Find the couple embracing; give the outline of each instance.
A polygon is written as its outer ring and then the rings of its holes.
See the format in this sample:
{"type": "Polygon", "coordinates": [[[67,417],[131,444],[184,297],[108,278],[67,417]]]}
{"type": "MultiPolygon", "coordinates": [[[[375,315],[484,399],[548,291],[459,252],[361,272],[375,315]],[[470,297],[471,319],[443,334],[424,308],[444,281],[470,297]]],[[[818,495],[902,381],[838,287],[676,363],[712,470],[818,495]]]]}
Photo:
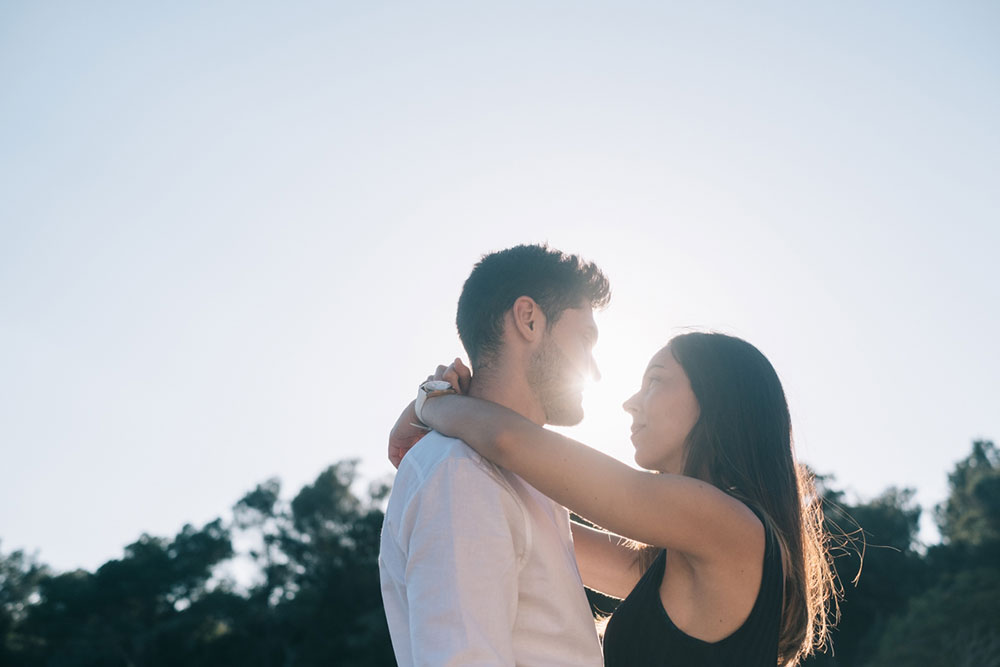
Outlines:
{"type": "Polygon", "coordinates": [[[484,256],[466,281],[458,305],[457,324],[472,370],[457,360],[423,384],[390,433],[389,457],[399,468],[385,515],[379,559],[383,598],[394,650],[400,665],[644,666],[791,666],[825,642],[834,584],[818,502],[807,474],[794,462],[788,404],[774,368],[755,347],[738,338],[712,333],[688,333],[673,338],[651,358],[635,394],[622,405],[631,416],[637,470],[543,426],[578,424],[582,419],[582,382],[599,374],[591,351],[599,335],[592,313],[610,300],[609,282],[597,266],[545,246],[523,245],[484,256]],[[583,586],[622,600],[599,638],[583,586]],[[600,528],[570,521],[569,510],[600,528]]]}

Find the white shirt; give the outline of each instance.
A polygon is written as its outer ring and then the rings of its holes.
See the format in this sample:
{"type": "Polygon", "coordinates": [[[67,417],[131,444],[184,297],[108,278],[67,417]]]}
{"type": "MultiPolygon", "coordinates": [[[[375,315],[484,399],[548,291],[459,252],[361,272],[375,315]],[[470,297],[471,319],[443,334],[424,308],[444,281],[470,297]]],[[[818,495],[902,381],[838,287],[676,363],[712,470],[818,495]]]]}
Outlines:
{"type": "Polygon", "coordinates": [[[406,454],[395,478],[382,531],[379,561],[382,595],[394,651],[400,667],[462,665],[601,666],[603,662],[594,622],[575,561],[568,512],[515,475],[492,465],[461,441],[431,432],[406,454]]]}

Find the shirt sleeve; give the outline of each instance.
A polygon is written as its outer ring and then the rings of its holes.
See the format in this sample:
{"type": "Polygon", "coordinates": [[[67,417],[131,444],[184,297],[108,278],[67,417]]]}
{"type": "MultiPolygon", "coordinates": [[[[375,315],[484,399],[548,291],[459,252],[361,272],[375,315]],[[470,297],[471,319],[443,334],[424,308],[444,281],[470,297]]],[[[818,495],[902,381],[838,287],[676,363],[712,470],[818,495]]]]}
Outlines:
{"type": "Polygon", "coordinates": [[[523,509],[513,492],[477,462],[469,459],[452,459],[439,466],[423,484],[408,506],[401,526],[400,541],[406,552],[405,585],[408,604],[411,651],[414,665],[439,667],[454,665],[515,665],[512,636],[517,609],[519,567],[526,551],[526,533],[523,509]]]}

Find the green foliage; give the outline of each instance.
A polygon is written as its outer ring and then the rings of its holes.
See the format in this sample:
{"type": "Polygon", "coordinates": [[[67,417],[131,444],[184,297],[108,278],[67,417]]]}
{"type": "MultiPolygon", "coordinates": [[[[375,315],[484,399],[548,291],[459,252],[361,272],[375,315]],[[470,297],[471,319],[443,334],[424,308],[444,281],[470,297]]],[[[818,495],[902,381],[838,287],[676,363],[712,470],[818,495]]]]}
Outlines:
{"type": "Polygon", "coordinates": [[[855,507],[851,513],[869,534],[901,550],[898,557],[881,555],[868,544],[857,590],[847,589],[838,634],[861,637],[848,643],[842,665],[864,664],[869,667],[932,665],[1000,667],[1000,541],[997,530],[1000,510],[995,487],[1000,476],[1000,456],[991,441],[975,441],[969,456],[958,462],[949,477],[950,496],[936,511],[945,544],[931,546],[923,555],[912,550],[920,509],[910,505],[912,493],[891,490],[865,508],[855,507]]]}
{"type": "Polygon", "coordinates": [[[891,620],[880,638],[877,652],[869,664],[870,667],[925,667],[929,665],[948,665],[952,667],[1000,667],[1000,573],[994,564],[994,568],[981,568],[945,575],[937,585],[912,599],[905,613],[891,620]]]}
{"type": "Polygon", "coordinates": [[[269,479],[243,496],[235,505],[231,526],[217,519],[199,529],[187,524],[173,539],[144,535],[125,548],[123,557],[109,561],[92,573],[81,570],[52,575],[18,551],[0,559],[0,665],[87,667],[241,665],[250,666],[395,665],[380,599],[377,556],[383,514],[376,505],[387,493],[384,485],[374,487],[368,499],[361,499],[351,490],[356,476],[356,461],[346,461],[331,466],[287,503],[280,499],[280,482],[269,479]],[[259,577],[244,591],[223,576],[223,567],[235,559],[255,565],[259,577]],[[244,553],[234,553],[233,535],[253,546],[244,553]]]}
{"type": "Polygon", "coordinates": [[[144,535],[125,549],[125,557],[107,562],[94,573],[79,570],[45,578],[39,582],[39,602],[30,607],[20,628],[31,647],[22,654],[25,664],[92,665],[179,664],[171,659],[189,638],[194,604],[210,593],[208,584],[214,567],[232,555],[229,533],[219,519],[198,530],[187,524],[173,540],[144,535]]]}
{"type": "Polygon", "coordinates": [[[262,517],[271,527],[270,537],[264,542],[271,545],[270,555],[264,555],[261,564],[271,577],[264,586],[282,594],[268,596],[282,640],[281,651],[285,658],[295,655],[296,665],[331,664],[357,665],[394,664],[381,602],[377,557],[383,515],[372,498],[364,502],[350,490],[356,477],[356,461],[343,461],[332,466],[320,474],[312,485],[305,485],[286,508],[274,502],[270,515],[262,517]]]}
{"type": "Polygon", "coordinates": [[[827,529],[834,537],[833,547],[834,565],[843,589],[843,597],[840,603],[840,621],[833,633],[833,652],[815,658],[807,663],[815,665],[856,665],[869,654],[889,619],[905,607],[908,597],[919,588],[924,575],[923,563],[915,548],[921,510],[914,502],[914,490],[890,488],[871,501],[849,505],[843,492],[831,488],[832,477],[819,478],[820,491],[823,495],[827,529]]]}
{"type": "Polygon", "coordinates": [[[955,469],[949,476],[950,494],[947,500],[936,508],[936,515],[943,536],[950,542],[976,545],[1000,539],[1000,453],[992,441],[978,440],[973,443],[973,452],[957,464],[955,469]]]}
{"type": "Polygon", "coordinates": [[[37,594],[40,582],[50,576],[46,568],[19,550],[5,556],[0,551],[0,665],[13,665],[17,663],[18,657],[28,651],[27,640],[22,634],[20,626],[26,616],[33,599],[37,594]]]}

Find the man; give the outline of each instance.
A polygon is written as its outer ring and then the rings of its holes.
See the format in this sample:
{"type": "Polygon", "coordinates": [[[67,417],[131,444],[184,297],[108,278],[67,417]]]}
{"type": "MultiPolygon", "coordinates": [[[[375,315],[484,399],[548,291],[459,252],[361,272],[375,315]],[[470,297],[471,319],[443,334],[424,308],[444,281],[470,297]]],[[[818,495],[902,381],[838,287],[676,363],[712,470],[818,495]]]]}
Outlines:
{"type": "MultiPolygon", "coordinates": [[[[399,466],[383,526],[379,562],[383,598],[395,655],[401,667],[460,665],[602,665],[601,650],[575,559],[568,512],[515,475],[484,460],[463,442],[432,432],[418,441],[408,422],[416,420],[411,406],[400,418],[390,442],[391,456],[399,466]]],[[[591,351],[598,335],[592,309],[605,306],[610,296],[607,279],[596,266],[544,246],[524,245],[487,255],[475,267],[464,286],[458,305],[457,327],[475,373],[468,394],[499,403],[540,424],[573,425],[582,419],[582,385],[587,376],[598,376],[591,351]]]]}

